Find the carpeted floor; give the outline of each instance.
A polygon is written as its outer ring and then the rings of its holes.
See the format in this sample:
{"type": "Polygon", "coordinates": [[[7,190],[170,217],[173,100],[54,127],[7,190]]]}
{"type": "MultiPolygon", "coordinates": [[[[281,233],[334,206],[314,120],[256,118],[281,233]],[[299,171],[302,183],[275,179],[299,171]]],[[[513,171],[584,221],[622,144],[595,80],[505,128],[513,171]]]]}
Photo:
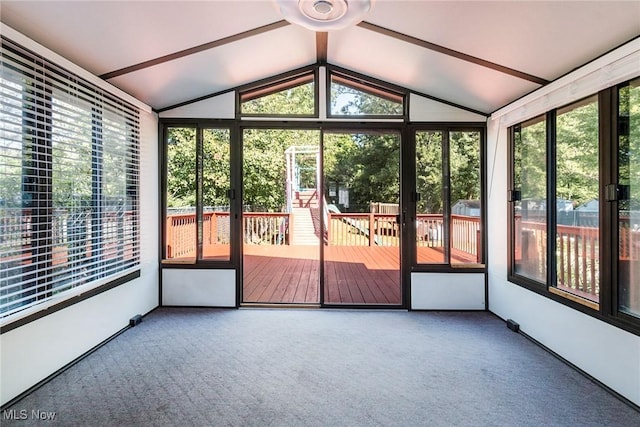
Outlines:
{"type": "Polygon", "coordinates": [[[32,409],[55,412],[54,424],[69,426],[640,426],[640,414],[524,337],[507,329],[505,323],[489,313],[256,309],[225,310],[161,308],[148,315],[140,325],[128,330],[7,410],[28,411],[29,419],[22,421],[2,419],[2,426],[45,424],[30,417],[32,409]]]}

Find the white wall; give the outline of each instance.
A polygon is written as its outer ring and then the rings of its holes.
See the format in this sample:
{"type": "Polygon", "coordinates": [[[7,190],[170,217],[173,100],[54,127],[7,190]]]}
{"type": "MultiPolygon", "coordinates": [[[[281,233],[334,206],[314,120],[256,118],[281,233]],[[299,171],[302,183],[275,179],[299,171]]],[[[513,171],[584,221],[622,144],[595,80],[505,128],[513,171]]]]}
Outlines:
{"type": "MultiPolygon", "coordinates": [[[[146,106],[141,113],[140,209],[141,220],[140,237],[140,277],[110,290],[0,335],[0,402],[4,404],[85,353],[128,325],[129,318],[137,314],[145,314],[158,306],[158,285],[159,281],[158,264],[158,183],[157,118],[146,106]]],[[[22,36],[18,41],[41,54],[46,56],[117,95],[124,95],[91,75],[22,36]]],[[[10,36],[16,35],[4,26],[3,31],[11,32],[10,36]]],[[[137,106],[145,107],[136,99],[137,106]]]]}
{"type": "Polygon", "coordinates": [[[522,331],[606,385],[640,406],[640,337],[627,332],[507,281],[507,160],[507,126],[591,94],[587,90],[597,90],[614,85],[639,74],[638,42],[633,46],[625,46],[609,55],[595,67],[591,63],[588,70],[581,69],[546,87],[537,95],[532,93],[525,102],[520,101],[504,108],[488,121],[488,188],[487,193],[488,249],[489,310],[504,319],[512,319],[519,323],[522,331]],[[631,72],[628,66],[634,54],[636,63],[631,72]]]}
{"type": "Polygon", "coordinates": [[[229,119],[235,118],[235,92],[232,91],[224,94],[169,110],[161,112],[159,115],[160,118],[206,118],[229,119]]]}
{"type": "Polygon", "coordinates": [[[484,310],[486,305],[485,296],[485,273],[411,273],[411,308],[418,310],[484,310]]]}
{"type": "Polygon", "coordinates": [[[478,114],[426,98],[415,94],[411,94],[409,100],[409,106],[410,112],[409,116],[411,121],[447,122],[484,122],[487,117],[478,114]]]}
{"type": "Polygon", "coordinates": [[[226,307],[236,307],[236,275],[235,270],[213,269],[188,269],[166,268],[162,270],[162,304],[167,306],[226,307]]]}
{"type": "MultiPolygon", "coordinates": [[[[411,121],[438,122],[484,122],[487,117],[426,98],[412,93],[409,98],[409,115],[411,121]]],[[[235,115],[235,96],[233,91],[221,95],[159,113],[160,118],[200,118],[233,119],[235,115]]],[[[325,102],[320,102],[320,120],[326,120],[326,106],[325,102]]],[[[324,94],[325,76],[321,66],[320,79],[320,94],[324,94]]],[[[344,121],[344,119],[333,119],[333,121],[344,121]]]]}

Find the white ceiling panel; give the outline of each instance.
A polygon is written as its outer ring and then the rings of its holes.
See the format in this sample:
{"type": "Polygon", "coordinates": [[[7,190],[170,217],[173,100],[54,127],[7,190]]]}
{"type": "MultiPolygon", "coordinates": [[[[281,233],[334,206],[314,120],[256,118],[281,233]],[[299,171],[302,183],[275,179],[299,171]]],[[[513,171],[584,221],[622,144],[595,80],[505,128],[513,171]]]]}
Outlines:
{"type": "Polygon", "coordinates": [[[231,91],[223,94],[179,107],[159,113],[159,117],[166,118],[206,118],[229,119],[235,118],[235,92],[231,91]]]}
{"type": "Polygon", "coordinates": [[[409,115],[411,121],[429,121],[452,122],[481,122],[486,120],[485,116],[464,110],[458,108],[416,95],[412,94],[410,97],[409,106],[410,110],[409,115]]]}
{"type": "MultiPolygon", "coordinates": [[[[388,30],[385,34],[357,27],[329,34],[327,62],[482,112],[491,112],[537,88],[537,84],[421,47],[395,37],[401,34],[548,80],[557,78],[631,39],[640,35],[640,0],[618,1],[486,1],[376,0],[365,21],[388,30]]],[[[61,1],[1,0],[0,20],[4,23],[98,76],[247,32],[283,20],[274,0],[227,0],[185,1],[159,0],[61,1]]],[[[217,92],[317,62],[315,32],[288,25],[196,53],[112,78],[108,81],[157,109],[217,92]]]]}
{"type": "Polygon", "coordinates": [[[313,64],[316,58],[314,33],[293,25],[285,27],[192,55],[119,76],[109,80],[109,82],[158,109],[245,84],[309,64],[313,64]]]}
{"type": "Polygon", "coordinates": [[[203,44],[282,20],[275,5],[269,1],[126,1],[119,0],[105,1],[23,1],[1,0],[1,9],[3,22],[95,74],[100,75],[145,61],[203,44]]]}
{"type": "Polygon", "coordinates": [[[331,34],[329,40],[329,56],[332,63],[401,86],[453,103],[486,113],[493,111],[519,95],[540,87],[539,85],[484,67],[432,51],[357,27],[331,34]],[[363,48],[366,46],[375,46],[375,48],[363,48]],[[385,54],[374,54],[381,51],[385,54]]]}
{"type": "Polygon", "coordinates": [[[549,80],[554,79],[637,36],[640,32],[640,1],[571,1],[565,0],[543,1],[388,1],[377,1],[366,21],[387,28],[439,45],[493,62],[549,80]]]}

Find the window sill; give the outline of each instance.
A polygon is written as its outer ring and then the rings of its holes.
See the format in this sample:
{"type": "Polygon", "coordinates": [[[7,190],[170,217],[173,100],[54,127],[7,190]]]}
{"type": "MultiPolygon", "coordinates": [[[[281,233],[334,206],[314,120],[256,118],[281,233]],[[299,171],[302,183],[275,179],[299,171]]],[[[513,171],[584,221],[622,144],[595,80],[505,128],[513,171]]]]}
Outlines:
{"type": "Polygon", "coordinates": [[[197,261],[196,258],[178,258],[174,259],[164,259],[160,262],[164,265],[189,265],[196,264],[197,261]]]}
{"type": "Polygon", "coordinates": [[[562,297],[572,301],[590,308],[597,311],[599,310],[599,304],[592,301],[587,300],[571,293],[554,287],[549,287],[548,290],[551,293],[562,297]]]}
{"type": "Polygon", "coordinates": [[[97,281],[91,285],[83,286],[71,289],[45,301],[8,316],[1,321],[0,326],[0,335],[5,333],[80,302],[140,277],[140,272],[139,265],[124,272],[120,276],[107,278],[97,281]]]}

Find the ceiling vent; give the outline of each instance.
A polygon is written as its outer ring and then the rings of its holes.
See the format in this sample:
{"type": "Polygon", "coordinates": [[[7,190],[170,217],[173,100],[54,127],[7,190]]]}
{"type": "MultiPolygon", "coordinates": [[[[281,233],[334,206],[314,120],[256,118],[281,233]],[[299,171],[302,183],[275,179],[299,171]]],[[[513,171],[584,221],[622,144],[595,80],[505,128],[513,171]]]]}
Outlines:
{"type": "Polygon", "coordinates": [[[291,23],[302,26],[313,31],[325,32],[339,30],[356,24],[362,21],[364,17],[370,10],[374,0],[276,0],[281,13],[285,19],[291,23]]]}

